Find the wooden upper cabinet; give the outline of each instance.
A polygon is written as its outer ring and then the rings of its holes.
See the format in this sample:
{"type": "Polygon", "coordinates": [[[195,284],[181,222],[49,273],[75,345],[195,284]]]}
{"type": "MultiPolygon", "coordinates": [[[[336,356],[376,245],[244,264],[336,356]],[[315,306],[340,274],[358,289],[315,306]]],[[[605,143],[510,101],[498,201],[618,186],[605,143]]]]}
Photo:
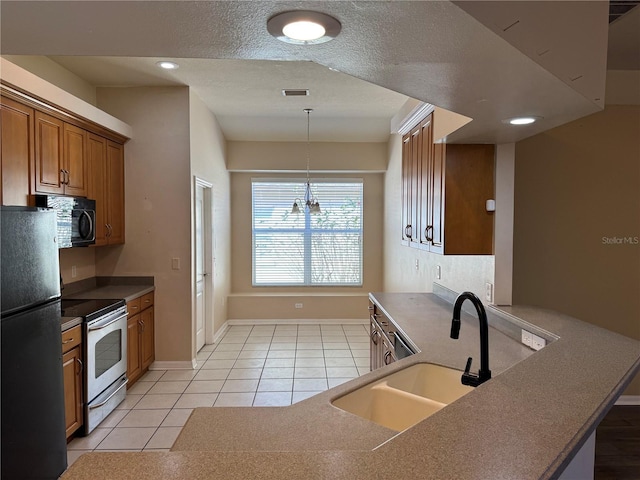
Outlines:
{"type": "Polygon", "coordinates": [[[64,194],[64,165],[63,160],[64,152],[63,148],[64,136],[64,122],[56,118],[36,110],[35,115],[35,180],[34,191],[38,193],[64,194]]]}
{"type": "Polygon", "coordinates": [[[0,162],[0,191],[2,205],[16,205],[25,206],[29,204],[29,197],[31,181],[32,164],[34,153],[34,109],[3,96],[0,101],[1,127],[0,162]]]}
{"type": "Polygon", "coordinates": [[[95,246],[107,245],[107,188],[106,184],[107,174],[107,165],[106,161],[107,151],[107,140],[89,132],[87,140],[87,168],[88,190],[88,197],[96,201],[96,223],[95,227],[96,235],[95,246]]]}
{"type": "Polygon", "coordinates": [[[403,137],[402,156],[402,244],[441,254],[493,254],[494,213],[486,211],[486,200],[494,198],[494,176],[495,146],[482,144],[433,144],[433,117],[430,115],[403,137]]]}
{"type": "Polygon", "coordinates": [[[42,112],[35,111],[35,180],[34,191],[38,193],[80,196],[87,196],[86,154],[87,142],[86,131],[42,112]]]}
{"type": "Polygon", "coordinates": [[[108,239],[109,244],[122,244],[125,240],[125,206],[124,202],[125,196],[124,171],[124,146],[108,140],[107,145],[107,197],[108,239]]]}

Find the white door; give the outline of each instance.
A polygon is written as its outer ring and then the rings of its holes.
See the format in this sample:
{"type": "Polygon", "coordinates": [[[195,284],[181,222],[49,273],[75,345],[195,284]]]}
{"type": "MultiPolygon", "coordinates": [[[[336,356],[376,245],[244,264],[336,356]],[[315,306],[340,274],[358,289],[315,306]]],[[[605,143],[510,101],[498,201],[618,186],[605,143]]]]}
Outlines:
{"type": "Polygon", "coordinates": [[[211,232],[210,225],[211,211],[209,198],[211,186],[210,185],[196,179],[195,200],[195,310],[195,337],[196,351],[198,351],[204,346],[205,342],[207,319],[207,310],[211,313],[212,309],[207,307],[210,302],[208,302],[209,292],[207,278],[209,274],[208,268],[211,249],[211,232]]]}

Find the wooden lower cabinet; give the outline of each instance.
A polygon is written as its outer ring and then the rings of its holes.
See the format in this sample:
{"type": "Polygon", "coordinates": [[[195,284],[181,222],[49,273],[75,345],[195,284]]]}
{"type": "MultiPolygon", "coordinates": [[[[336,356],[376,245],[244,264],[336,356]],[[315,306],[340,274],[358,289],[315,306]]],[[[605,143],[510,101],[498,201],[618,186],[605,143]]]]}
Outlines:
{"type": "Polygon", "coordinates": [[[155,359],[154,320],[154,293],[149,293],[134,299],[127,303],[127,308],[129,313],[127,333],[127,367],[128,387],[132,386],[148,369],[155,359]]]}
{"type": "Polygon", "coordinates": [[[82,327],[79,325],[62,333],[64,396],[66,436],[68,438],[83,425],[83,374],[82,351],[82,327]]]}

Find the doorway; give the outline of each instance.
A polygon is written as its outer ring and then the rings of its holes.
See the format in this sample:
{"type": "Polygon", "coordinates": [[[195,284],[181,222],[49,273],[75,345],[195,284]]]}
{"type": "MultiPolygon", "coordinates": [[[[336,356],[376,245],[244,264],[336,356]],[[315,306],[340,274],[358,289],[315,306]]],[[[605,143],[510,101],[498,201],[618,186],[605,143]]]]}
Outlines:
{"type": "Polygon", "coordinates": [[[213,331],[213,311],[211,299],[213,298],[213,276],[212,247],[213,243],[212,218],[212,184],[199,178],[195,177],[194,204],[195,202],[194,239],[195,257],[194,280],[195,286],[193,304],[194,311],[193,320],[195,349],[196,353],[204,346],[207,335],[207,330],[213,331]]]}

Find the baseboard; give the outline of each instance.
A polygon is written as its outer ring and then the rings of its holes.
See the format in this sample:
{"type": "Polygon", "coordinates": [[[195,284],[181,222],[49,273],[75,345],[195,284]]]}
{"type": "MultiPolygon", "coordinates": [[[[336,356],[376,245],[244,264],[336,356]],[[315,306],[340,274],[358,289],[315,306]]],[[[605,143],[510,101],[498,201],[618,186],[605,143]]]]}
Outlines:
{"type": "Polygon", "coordinates": [[[229,319],[224,325],[232,326],[237,325],[241,326],[246,325],[324,325],[347,324],[368,324],[368,319],[229,319]]]}
{"type": "Polygon", "coordinates": [[[192,359],[191,361],[155,361],[149,368],[149,370],[175,370],[194,369],[196,366],[196,360],[192,359]]]}
{"type": "Polygon", "coordinates": [[[639,406],[640,406],[640,395],[623,395],[618,398],[618,399],[615,404],[616,405],[639,406]]]}
{"type": "Polygon", "coordinates": [[[229,321],[225,321],[223,324],[217,331],[214,335],[213,340],[213,344],[218,343],[218,342],[224,335],[228,329],[229,327],[229,321]]]}

